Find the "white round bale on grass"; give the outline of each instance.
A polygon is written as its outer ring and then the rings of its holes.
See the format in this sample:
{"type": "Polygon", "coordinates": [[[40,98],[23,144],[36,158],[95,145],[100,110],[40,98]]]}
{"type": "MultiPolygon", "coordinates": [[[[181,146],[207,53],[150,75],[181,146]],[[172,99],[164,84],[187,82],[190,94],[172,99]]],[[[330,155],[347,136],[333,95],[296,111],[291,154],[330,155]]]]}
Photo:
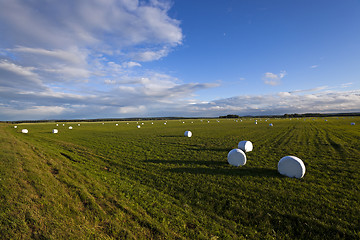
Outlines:
{"type": "Polygon", "coordinates": [[[253,150],[253,146],[252,142],[248,141],[240,141],[238,144],[238,148],[245,152],[249,152],[253,150]]]}
{"type": "Polygon", "coordinates": [[[187,137],[191,137],[192,136],[192,132],[190,131],[185,131],[184,136],[187,137]]]}
{"type": "Polygon", "coordinates": [[[274,125],[271,123],[268,125],[272,127],[274,125]]]}
{"type": "Polygon", "coordinates": [[[140,128],[142,126],[138,125],[137,128],[140,128]]]}
{"type": "Polygon", "coordinates": [[[58,129],[53,129],[53,131],[51,131],[55,134],[58,133],[58,129]]]}
{"type": "Polygon", "coordinates": [[[240,149],[232,149],[228,154],[227,158],[230,165],[238,167],[238,166],[242,166],[246,164],[246,156],[244,152],[240,149]]]}
{"type": "Polygon", "coordinates": [[[351,125],[355,125],[355,122],[352,122],[351,125]]]}
{"type": "Polygon", "coordinates": [[[74,128],[71,126],[69,126],[70,131],[72,129],[74,128]]]}
{"type": "Polygon", "coordinates": [[[22,129],[22,133],[28,133],[28,129],[22,129]]]}
{"type": "Polygon", "coordinates": [[[14,126],[15,130],[17,127],[18,126],[14,126]]]}
{"type": "Polygon", "coordinates": [[[305,166],[302,160],[294,156],[284,156],[286,157],[281,158],[279,162],[278,163],[278,172],[283,175],[290,177],[301,178],[304,176],[305,172],[305,166]]]}

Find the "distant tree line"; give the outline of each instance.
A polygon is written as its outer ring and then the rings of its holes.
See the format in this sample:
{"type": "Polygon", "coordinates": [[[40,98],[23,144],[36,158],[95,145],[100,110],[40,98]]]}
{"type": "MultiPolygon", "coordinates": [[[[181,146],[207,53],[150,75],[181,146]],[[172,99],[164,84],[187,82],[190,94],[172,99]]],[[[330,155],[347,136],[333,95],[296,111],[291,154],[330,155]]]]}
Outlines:
{"type": "Polygon", "coordinates": [[[219,118],[239,118],[243,117],[250,118],[293,118],[315,117],[325,117],[344,116],[360,116],[360,112],[356,113],[312,113],[296,114],[298,113],[279,115],[253,115],[241,116],[233,114],[229,114],[225,116],[219,116],[219,118]]]}

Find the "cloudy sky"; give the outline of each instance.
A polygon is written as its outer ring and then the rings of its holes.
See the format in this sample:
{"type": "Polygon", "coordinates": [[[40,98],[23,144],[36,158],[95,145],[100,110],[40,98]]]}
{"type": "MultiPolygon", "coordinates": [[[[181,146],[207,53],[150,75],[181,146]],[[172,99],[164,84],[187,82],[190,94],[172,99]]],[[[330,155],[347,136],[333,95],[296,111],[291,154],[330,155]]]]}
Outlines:
{"type": "Polygon", "coordinates": [[[36,0],[0,0],[0,120],[65,119],[177,116],[200,116],[215,117],[228,114],[252,115],[318,112],[360,112],[360,1],[356,0],[196,0],[36,0]]]}

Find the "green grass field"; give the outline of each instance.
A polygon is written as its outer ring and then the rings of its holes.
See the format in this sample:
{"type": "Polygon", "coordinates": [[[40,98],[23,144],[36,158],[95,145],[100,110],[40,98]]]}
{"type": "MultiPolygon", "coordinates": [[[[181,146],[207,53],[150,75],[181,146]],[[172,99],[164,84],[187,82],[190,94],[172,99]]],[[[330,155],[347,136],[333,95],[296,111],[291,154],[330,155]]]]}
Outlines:
{"type": "Polygon", "coordinates": [[[257,126],[251,119],[236,122],[232,119],[212,120],[173,120],[164,125],[164,121],[120,122],[90,123],[70,123],[56,127],[56,123],[28,124],[19,124],[16,130],[12,124],[0,124],[1,149],[0,154],[0,239],[214,239],[360,239],[360,117],[337,118],[299,119],[258,120],[257,126]],[[303,160],[306,167],[305,176],[301,179],[288,178],[277,173],[277,162],[286,155],[294,155],[303,160]],[[227,162],[227,154],[241,139],[253,142],[254,150],[247,153],[247,164],[242,167],[232,167],[227,162]],[[194,137],[188,138],[183,136],[185,130],[191,130],[194,137]],[[29,129],[28,135],[20,133],[23,128],[29,129]],[[60,129],[58,134],[51,134],[53,128],[60,129]]]}

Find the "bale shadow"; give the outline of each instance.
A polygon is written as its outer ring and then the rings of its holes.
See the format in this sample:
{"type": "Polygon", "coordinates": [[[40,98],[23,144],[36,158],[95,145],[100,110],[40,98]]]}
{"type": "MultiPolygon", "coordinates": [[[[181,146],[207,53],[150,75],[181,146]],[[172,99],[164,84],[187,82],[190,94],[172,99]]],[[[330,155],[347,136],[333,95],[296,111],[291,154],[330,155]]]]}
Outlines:
{"type": "Polygon", "coordinates": [[[204,148],[188,147],[187,150],[200,151],[209,151],[224,152],[228,153],[228,152],[233,149],[225,148],[204,148]]]}
{"type": "Polygon", "coordinates": [[[159,137],[166,138],[174,138],[185,137],[182,135],[159,135],[159,137]]]}
{"type": "Polygon", "coordinates": [[[244,176],[265,177],[281,177],[281,176],[276,169],[258,168],[245,168],[241,167],[237,168],[230,168],[232,169],[226,168],[206,168],[200,167],[202,168],[175,168],[166,170],[169,172],[176,173],[186,173],[200,175],[198,174],[211,175],[218,175],[239,176],[244,176]]]}
{"type": "Polygon", "coordinates": [[[148,163],[165,164],[177,164],[184,165],[182,164],[195,165],[216,165],[220,166],[223,165],[223,166],[227,165],[226,163],[218,161],[196,161],[178,160],[146,160],[143,162],[148,163]]]}

